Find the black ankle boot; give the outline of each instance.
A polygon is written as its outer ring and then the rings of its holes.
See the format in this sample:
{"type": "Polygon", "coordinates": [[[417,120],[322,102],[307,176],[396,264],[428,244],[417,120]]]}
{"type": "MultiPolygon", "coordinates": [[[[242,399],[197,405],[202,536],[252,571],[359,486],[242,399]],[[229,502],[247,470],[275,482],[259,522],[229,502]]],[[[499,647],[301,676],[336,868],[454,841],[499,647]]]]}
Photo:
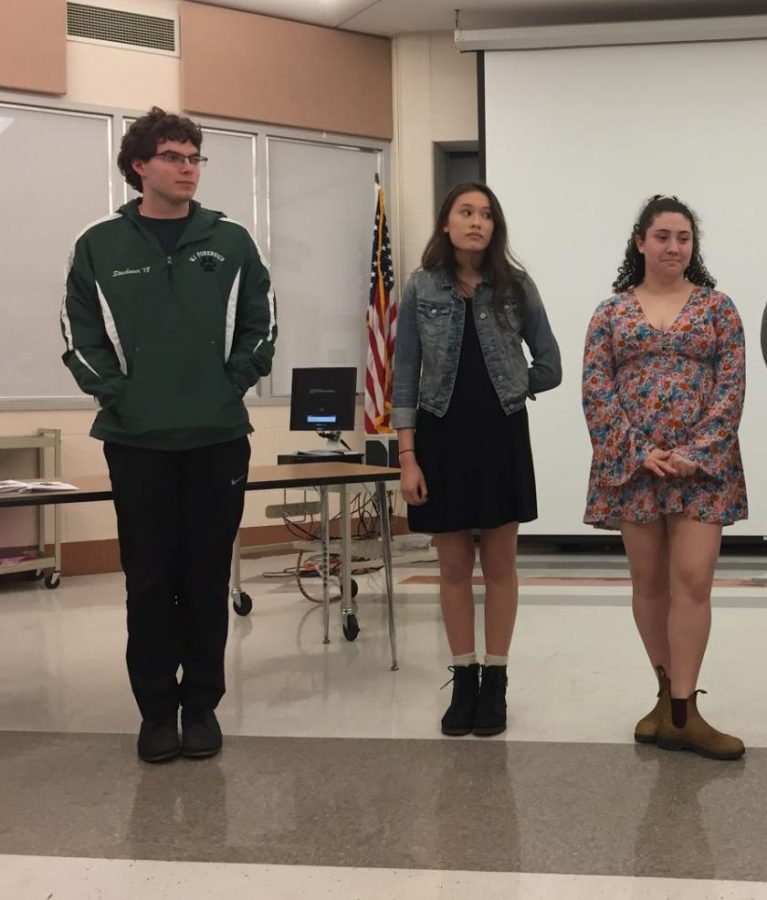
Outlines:
{"type": "Polygon", "coordinates": [[[503,732],[506,728],[506,704],[507,670],[506,666],[482,666],[481,684],[478,704],[473,726],[473,733],[478,736],[491,736],[503,732]]]}
{"type": "Polygon", "coordinates": [[[473,728],[479,693],[479,664],[475,663],[467,666],[448,667],[453,671],[453,691],[451,703],[441,720],[441,729],[443,734],[450,736],[459,736],[469,734],[473,728]]]}

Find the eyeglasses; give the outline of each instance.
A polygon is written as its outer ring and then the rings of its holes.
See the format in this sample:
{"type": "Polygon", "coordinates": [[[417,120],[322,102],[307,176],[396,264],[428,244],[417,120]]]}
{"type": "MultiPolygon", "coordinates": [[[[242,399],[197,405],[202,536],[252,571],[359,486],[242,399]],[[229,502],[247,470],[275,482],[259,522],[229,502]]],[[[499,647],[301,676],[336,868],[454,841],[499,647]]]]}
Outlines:
{"type": "Polygon", "coordinates": [[[153,158],[158,158],[168,163],[179,167],[186,163],[194,167],[204,167],[209,158],[197,154],[187,155],[172,151],[165,151],[159,154],[155,154],[153,158]]]}

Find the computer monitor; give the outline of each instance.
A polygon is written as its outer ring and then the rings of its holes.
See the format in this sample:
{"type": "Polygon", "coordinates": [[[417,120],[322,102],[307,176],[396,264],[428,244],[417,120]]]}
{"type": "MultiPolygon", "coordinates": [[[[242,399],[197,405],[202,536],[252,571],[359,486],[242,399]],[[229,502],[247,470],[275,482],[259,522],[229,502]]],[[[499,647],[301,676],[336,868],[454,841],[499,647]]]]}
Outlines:
{"type": "Polygon", "coordinates": [[[335,433],[354,430],[357,371],[356,367],[315,367],[311,368],[293,368],[292,379],[290,415],[290,431],[311,431],[323,433],[335,433]]]}

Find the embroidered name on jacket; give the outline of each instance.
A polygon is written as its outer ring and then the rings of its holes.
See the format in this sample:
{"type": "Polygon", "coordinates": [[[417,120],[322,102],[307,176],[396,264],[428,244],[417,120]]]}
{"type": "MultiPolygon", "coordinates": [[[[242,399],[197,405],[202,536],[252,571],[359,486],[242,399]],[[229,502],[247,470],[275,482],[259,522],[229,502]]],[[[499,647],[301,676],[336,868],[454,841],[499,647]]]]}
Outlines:
{"type": "Polygon", "coordinates": [[[150,272],[151,266],[140,267],[140,268],[120,270],[113,270],[112,277],[118,277],[130,275],[134,275],[147,274],[150,272]]]}
{"type": "Polygon", "coordinates": [[[225,262],[225,257],[215,251],[209,250],[201,250],[196,252],[189,257],[189,262],[198,262],[204,271],[210,272],[215,271],[219,262],[225,262]]]}

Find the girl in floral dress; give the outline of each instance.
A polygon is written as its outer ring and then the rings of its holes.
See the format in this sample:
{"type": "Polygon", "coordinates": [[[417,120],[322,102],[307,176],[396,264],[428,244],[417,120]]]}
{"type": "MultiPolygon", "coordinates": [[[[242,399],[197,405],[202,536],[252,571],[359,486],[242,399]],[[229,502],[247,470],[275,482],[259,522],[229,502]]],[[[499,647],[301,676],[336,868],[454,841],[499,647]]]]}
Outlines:
{"type": "Polygon", "coordinates": [[[697,680],[708,639],[711,619],[710,593],[724,526],[747,517],[746,491],[737,434],[745,390],[745,342],[740,318],[731,299],[717,290],[700,254],[698,221],[692,211],[675,197],[655,195],[645,206],[633,228],[611,297],[599,305],[590,323],[586,339],[583,376],[583,405],[593,448],[585,522],[600,528],[620,529],[630,566],[635,621],[659,682],[658,700],[653,710],[636,725],[635,740],[671,750],[685,749],[715,759],[736,759],[744,754],[744,743],[709,726],[696,710],[697,680]]]}

